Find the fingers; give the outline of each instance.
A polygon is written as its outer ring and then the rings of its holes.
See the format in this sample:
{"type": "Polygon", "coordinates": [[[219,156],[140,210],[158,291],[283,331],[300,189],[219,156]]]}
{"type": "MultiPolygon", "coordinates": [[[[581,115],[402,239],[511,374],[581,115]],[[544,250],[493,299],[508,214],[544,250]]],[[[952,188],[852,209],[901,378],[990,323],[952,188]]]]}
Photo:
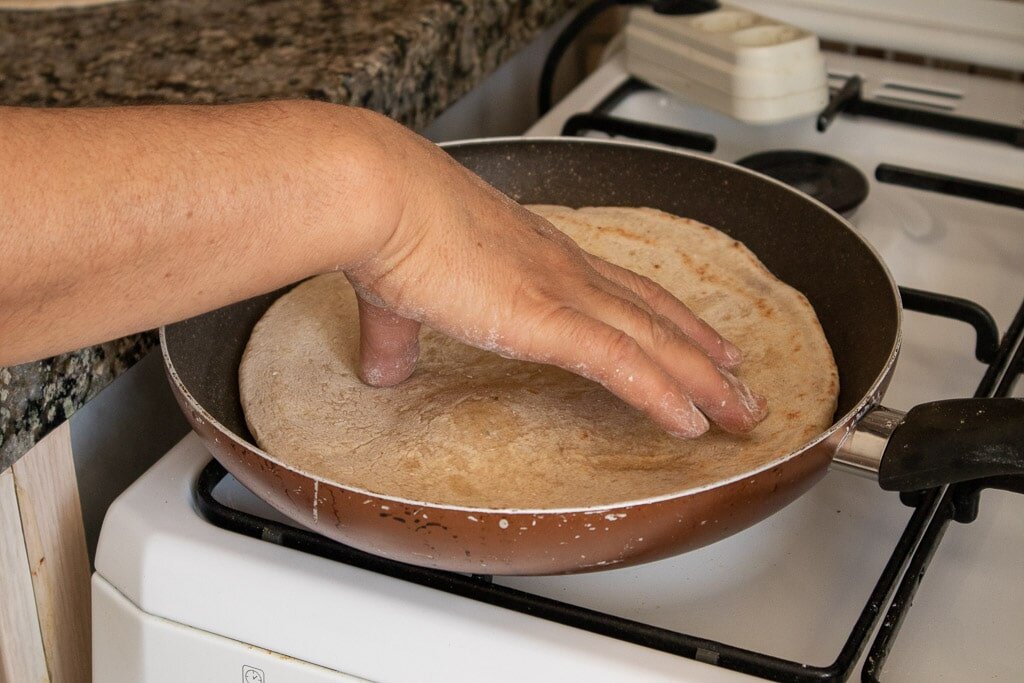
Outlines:
{"type": "Polygon", "coordinates": [[[556,329],[539,334],[557,347],[551,350],[541,348],[537,350],[547,361],[600,383],[625,402],[648,414],[653,421],[671,434],[685,438],[694,438],[709,430],[708,420],[678,386],[677,382],[652,360],[635,340],[623,332],[571,308],[562,308],[553,323],[556,329]]]}
{"type": "Polygon", "coordinates": [[[409,377],[415,368],[419,353],[419,335],[420,323],[397,315],[390,311],[367,302],[360,296],[358,300],[360,335],[359,371],[361,380],[372,386],[383,387],[396,385],[409,377]]]}
{"type": "Polygon", "coordinates": [[[671,322],[613,295],[602,292],[593,296],[589,302],[586,312],[633,338],[646,355],[664,370],[707,417],[728,431],[740,433],[749,431],[768,414],[766,401],[754,393],[740,380],[727,371],[722,369],[701,349],[693,344],[691,339],[679,332],[671,322]]]}
{"type": "Polygon", "coordinates": [[[631,271],[588,254],[588,261],[601,275],[631,291],[643,301],[657,314],[665,317],[674,324],[691,339],[710,357],[723,368],[735,368],[742,362],[742,354],[739,348],[724,338],[680,301],[660,285],[649,279],[631,271]]]}

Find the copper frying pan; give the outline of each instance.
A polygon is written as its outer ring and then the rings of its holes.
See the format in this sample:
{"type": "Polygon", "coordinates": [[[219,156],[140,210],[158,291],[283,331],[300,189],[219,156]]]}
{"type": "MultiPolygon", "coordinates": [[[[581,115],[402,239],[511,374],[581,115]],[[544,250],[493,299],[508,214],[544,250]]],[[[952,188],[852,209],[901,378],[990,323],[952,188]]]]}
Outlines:
{"type": "Polygon", "coordinates": [[[339,542],[396,560],[453,571],[493,574],[545,574],[582,572],[655,560],[709,544],[758,522],[795,499],[821,478],[834,458],[877,474],[884,488],[915,490],[962,480],[1024,473],[1024,400],[953,401],[919,406],[906,416],[877,406],[893,370],[899,349],[901,312],[898,290],[878,256],[840,216],[797,191],[746,169],[703,157],[641,145],[596,140],[512,138],[455,143],[445,148],[459,161],[521,203],[650,206],[703,221],[746,243],[776,275],[806,294],[818,315],[838,362],[841,388],[835,424],[799,449],[773,457],[738,477],[664,496],[590,508],[557,509],[478,509],[393,498],[311,477],[253,446],[240,405],[236,370],[253,325],[286,287],[161,329],[161,339],[167,374],[185,415],[215,457],[249,489],[295,521],[339,542]]]}

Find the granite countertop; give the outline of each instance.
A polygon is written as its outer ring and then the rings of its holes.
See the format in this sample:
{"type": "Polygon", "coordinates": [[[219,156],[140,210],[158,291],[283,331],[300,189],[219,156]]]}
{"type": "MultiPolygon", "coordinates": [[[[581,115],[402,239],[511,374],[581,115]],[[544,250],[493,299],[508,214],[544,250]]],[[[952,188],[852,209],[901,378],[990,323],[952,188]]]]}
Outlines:
{"type": "MultiPolygon", "coordinates": [[[[129,0],[122,3],[87,8],[26,12],[0,12],[0,105],[79,106],[155,103],[217,103],[276,98],[309,98],[370,107],[418,130],[577,3],[570,0],[129,0]]],[[[42,361],[0,369],[0,470],[5,468],[157,344],[155,333],[148,332],[42,361]]]]}

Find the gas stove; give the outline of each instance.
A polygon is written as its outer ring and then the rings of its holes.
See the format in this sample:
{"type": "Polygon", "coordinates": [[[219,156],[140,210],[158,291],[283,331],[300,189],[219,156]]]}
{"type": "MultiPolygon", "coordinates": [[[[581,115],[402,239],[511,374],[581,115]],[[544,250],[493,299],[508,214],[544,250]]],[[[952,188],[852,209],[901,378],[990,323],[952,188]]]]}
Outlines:
{"type": "MultiPolygon", "coordinates": [[[[835,680],[950,681],[1017,680],[1023,671],[1024,603],[1019,587],[1024,565],[1024,498],[1006,491],[984,490],[978,499],[964,486],[901,499],[870,480],[837,469],[792,505],[754,527],[704,549],[644,566],[574,576],[544,577],[465,576],[402,565],[335,544],[289,523],[215,464],[196,436],[190,434],[117,500],[104,521],[93,580],[95,681],[425,681],[534,680],[643,681],[835,680]]],[[[528,135],[617,134],[657,144],[679,144],[731,162],[765,151],[802,150],[838,158],[864,175],[868,194],[852,215],[852,223],[878,250],[900,283],[906,309],[903,352],[885,402],[896,409],[947,397],[1024,395],[1017,379],[1024,363],[1024,152],[1020,148],[1024,90],[1020,85],[862,58],[826,56],[834,107],[818,132],[814,116],[767,126],[750,126],[647,86],[629,76],[620,57],[612,57],[529,131],[528,135]]]]}

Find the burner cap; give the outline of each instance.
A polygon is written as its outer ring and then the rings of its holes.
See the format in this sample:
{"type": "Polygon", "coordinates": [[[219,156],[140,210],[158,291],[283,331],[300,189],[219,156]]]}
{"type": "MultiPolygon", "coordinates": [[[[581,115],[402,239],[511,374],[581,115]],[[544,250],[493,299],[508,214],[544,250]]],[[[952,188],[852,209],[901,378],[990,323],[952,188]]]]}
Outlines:
{"type": "Polygon", "coordinates": [[[783,182],[813,197],[843,215],[849,215],[864,201],[868,192],[868,182],[864,175],[854,166],[837,158],[812,152],[792,150],[780,150],[755,154],[738,160],[737,164],[765,174],[783,182]]]}

